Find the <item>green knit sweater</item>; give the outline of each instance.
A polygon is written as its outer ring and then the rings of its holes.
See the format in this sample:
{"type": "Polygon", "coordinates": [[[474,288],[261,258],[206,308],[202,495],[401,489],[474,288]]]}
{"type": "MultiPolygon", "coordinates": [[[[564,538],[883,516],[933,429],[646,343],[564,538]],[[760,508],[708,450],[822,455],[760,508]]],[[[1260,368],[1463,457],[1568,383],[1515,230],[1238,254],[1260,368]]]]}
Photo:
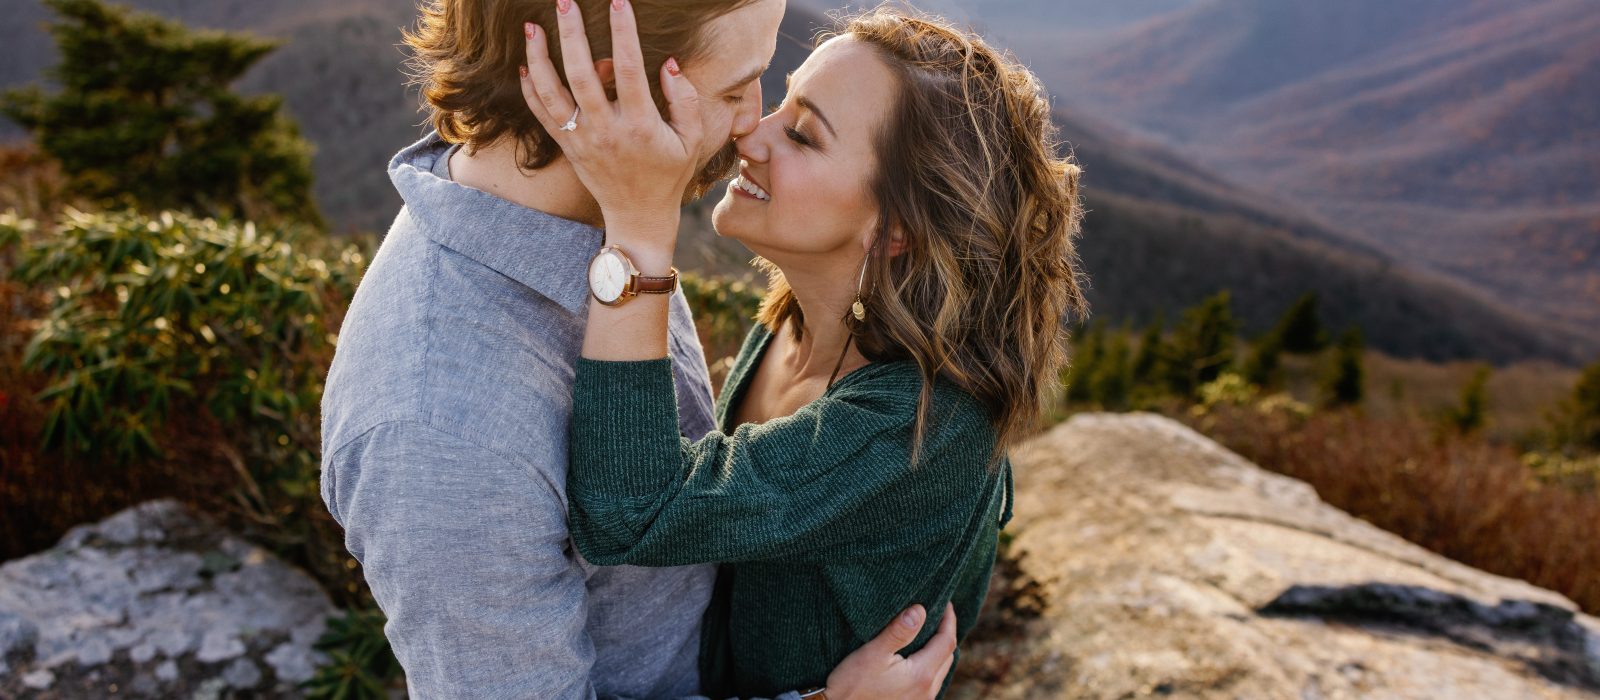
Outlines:
{"type": "Polygon", "coordinates": [[[662,566],[723,562],[702,630],[701,665],[703,691],[712,696],[773,696],[786,690],[823,685],[836,663],[877,634],[905,607],[920,602],[930,613],[921,633],[902,653],[919,650],[936,630],[947,600],[955,604],[960,639],[972,628],[987,590],[1000,528],[1009,517],[1010,462],[986,469],[996,435],[977,399],[942,379],[936,383],[919,465],[908,464],[912,426],[922,382],[910,361],[873,362],[838,379],[823,395],[791,415],[758,424],[727,424],[772,335],[758,323],[746,338],[715,408],[719,429],[694,442],[680,436],[670,360],[577,361],[568,476],[569,527],[577,548],[592,564],[662,566]]]}

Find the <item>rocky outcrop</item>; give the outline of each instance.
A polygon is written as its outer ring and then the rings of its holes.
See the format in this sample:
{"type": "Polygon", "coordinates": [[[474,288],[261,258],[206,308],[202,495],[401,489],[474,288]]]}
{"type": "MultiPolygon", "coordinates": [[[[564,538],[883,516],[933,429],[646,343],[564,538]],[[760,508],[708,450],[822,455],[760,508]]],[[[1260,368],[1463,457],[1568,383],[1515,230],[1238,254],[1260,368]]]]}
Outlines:
{"type": "Polygon", "coordinates": [[[973,642],[963,651],[963,680],[952,689],[951,698],[1287,698],[1310,700],[1350,698],[1600,698],[1600,620],[1579,613],[1570,599],[1520,581],[1489,574],[1441,557],[1323,503],[1305,482],[1262,470],[1175,421],[1154,414],[1081,414],[1013,451],[1017,495],[1013,550],[1025,551],[1020,568],[1041,585],[1047,610],[1017,633],[973,642]]]}
{"type": "MultiPolygon", "coordinates": [[[[1430,699],[1600,699],[1600,624],[1559,594],[1452,562],[1325,504],[1306,483],[1260,469],[1178,423],[1152,414],[1082,414],[1013,451],[1018,499],[1010,528],[1029,595],[1047,600],[1043,614],[1004,635],[974,636],[965,647],[950,698],[1430,699]]],[[[335,609],[310,577],[168,501],[155,501],[72,530],[50,551],[0,565],[0,698],[97,698],[119,696],[172,698],[291,697],[324,658],[310,647],[335,609]]]]}
{"type": "Polygon", "coordinates": [[[309,576],[256,547],[193,515],[175,501],[146,502],[99,522],[70,529],[54,549],[0,565],[0,697],[98,698],[109,697],[210,698],[237,695],[252,697],[298,697],[295,684],[310,677],[325,657],[311,648],[335,609],[324,591],[309,576]]]}

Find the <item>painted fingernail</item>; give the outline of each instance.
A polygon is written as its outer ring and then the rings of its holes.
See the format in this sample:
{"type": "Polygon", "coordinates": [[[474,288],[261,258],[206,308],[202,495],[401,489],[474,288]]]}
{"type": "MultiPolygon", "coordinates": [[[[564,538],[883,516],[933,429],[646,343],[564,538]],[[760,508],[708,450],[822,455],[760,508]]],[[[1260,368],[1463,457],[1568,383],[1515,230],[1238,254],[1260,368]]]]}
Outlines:
{"type": "Polygon", "coordinates": [[[665,63],[665,66],[668,73],[674,77],[679,77],[681,74],[681,70],[678,64],[674,58],[669,57],[665,63]]]}
{"type": "Polygon", "coordinates": [[[535,26],[532,22],[526,22],[524,25],[525,38],[530,41],[534,40],[535,26]]]}
{"type": "Polygon", "coordinates": [[[626,4],[626,0],[612,0],[611,6],[613,10],[619,12],[623,10],[626,4]]]}
{"type": "Polygon", "coordinates": [[[558,13],[564,15],[571,9],[571,0],[557,0],[557,5],[558,13]]]}
{"type": "Polygon", "coordinates": [[[518,68],[519,75],[524,78],[525,78],[529,75],[527,66],[523,65],[518,68]]]}

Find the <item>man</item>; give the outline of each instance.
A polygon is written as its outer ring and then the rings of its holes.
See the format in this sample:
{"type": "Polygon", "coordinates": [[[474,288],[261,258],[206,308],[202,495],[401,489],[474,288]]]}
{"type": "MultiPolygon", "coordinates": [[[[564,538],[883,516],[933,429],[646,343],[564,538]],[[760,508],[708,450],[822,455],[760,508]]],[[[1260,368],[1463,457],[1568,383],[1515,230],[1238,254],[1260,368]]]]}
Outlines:
{"type": "MultiPolygon", "coordinates": [[[[561,0],[433,0],[408,42],[436,132],[396,154],[388,169],[405,202],[351,303],[324,394],[322,495],[388,620],[385,628],[415,698],[680,697],[698,690],[699,621],[715,575],[711,565],[673,568],[596,567],[581,559],[566,533],[565,480],[573,369],[580,350],[589,293],[585,268],[604,237],[598,207],[523,102],[517,79],[527,37],[556,28],[555,12],[583,12],[595,56],[609,56],[608,2],[561,0]]],[[[705,132],[736,136],[752,131],[761,115],[759,77],[773,54],[784,0],[633,0],[647,61],[656,66],[672,56],[706,101],[701,111],[705,132]]],[[[893,653],[911,642],[926,615],[917,607],[841,664],[828,681],[830,697],[931,697],[942,681],[941,667],[954,646],[954,624],[908,660],[893,653]]],[[[705,360],[681,291],[672,295],[671,339],[682,433],[696,439],[714,427],[705,360]]],[[[703,155],[708,167],[687,196],[696,196],[735,162],[731,147],[703,155]]],[[[610,60],[595,62],[602,80],[611,73],[610,60]]]]}

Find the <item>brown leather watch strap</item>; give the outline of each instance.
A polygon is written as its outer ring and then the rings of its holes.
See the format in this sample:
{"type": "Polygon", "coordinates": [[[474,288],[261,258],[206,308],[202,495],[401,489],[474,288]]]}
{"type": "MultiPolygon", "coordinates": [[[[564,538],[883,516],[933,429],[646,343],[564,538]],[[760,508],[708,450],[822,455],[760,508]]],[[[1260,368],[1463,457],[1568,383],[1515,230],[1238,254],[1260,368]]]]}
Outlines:
{"type": "Polygon", "coordinates": [[[634,291],[638,293],[661,294],[670,294],[676,289],[679,272],[673,266],[669,275],[665,276],[647,276],[640,274],[635,277],[634,291]]]}

